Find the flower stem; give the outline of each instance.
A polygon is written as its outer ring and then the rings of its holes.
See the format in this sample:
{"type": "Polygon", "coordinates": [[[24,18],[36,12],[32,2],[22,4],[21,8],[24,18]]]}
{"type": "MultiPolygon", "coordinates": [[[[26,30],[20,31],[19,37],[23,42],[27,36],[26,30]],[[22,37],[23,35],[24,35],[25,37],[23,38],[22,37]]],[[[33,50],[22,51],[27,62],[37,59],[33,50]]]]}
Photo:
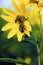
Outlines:
{"type": "Polygon", "coordinates": [[[16,64],[15,63],[27,65],[30,65],[26,63],[25,62],[16,60],[17,59],[7,58],[0,58],[0,62],[8,62],[16,64]]]}
{"type": "Polygon", "coordinates": [[[38,65],[41,65],[40,60],[40,49],[38,44],[37,43],[37,47],[38,57],[38,65]]]}

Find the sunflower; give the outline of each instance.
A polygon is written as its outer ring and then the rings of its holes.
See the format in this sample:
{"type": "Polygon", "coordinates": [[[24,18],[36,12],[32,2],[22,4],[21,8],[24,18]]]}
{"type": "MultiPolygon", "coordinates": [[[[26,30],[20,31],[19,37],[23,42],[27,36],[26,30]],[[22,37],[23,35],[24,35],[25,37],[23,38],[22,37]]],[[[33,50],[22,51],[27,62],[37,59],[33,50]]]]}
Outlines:
{"type": "Polygon", "coordinates": [[[15,34],[17,34],[17,38],[19,42],[22,40],[23,36],[28,35],[26,36],[30,36],[30,31],[32,30],[31,27],[30,23],[27,21],[27,13],[26,15],[27,11],[26,13],[25,3],[27,2],[23,1],[25,2],[20,2],[19,0],[19,4],[16,4],[16,1],[12,0],[12,5],[14,8],[14,12],[11,11],[11,10],[4,8],[3,7],[3,11],[7,14],[8,14],[8,16],[2,15],[0,16],[8,22],[5,26],[2,27],[2,31],[6,31],[6,30],[10,29],[10,30],[7,37],[8,37],[8,39],[12,38],[15,34]]]}

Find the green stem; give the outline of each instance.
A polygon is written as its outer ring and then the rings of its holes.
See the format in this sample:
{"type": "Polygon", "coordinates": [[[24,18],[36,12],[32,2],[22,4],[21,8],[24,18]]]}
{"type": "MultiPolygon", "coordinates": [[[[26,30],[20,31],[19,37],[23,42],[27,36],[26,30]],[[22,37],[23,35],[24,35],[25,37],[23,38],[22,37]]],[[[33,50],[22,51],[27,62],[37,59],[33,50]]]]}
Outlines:
{"type": "Polygon", "coordinates": [[[40,32],[42,29],[42,25],[41,18],[41,14],[39,12],[40,23],[40,32]]]}
{"type": "Polygon", "coordinates": [[[37,47],[38,57],[38,65],[41,65],[40,60],[40,50],[38,45],[37,43],[37,47]]]}
{"type": "Polygon", "coordinates": [[[7,58],[0,58],[0,62],[8,62],[16,64],[15,63],[27,65],[29,65],[29,64],[22,62],[24,61],[19,61],[15,59],[7,58]]]}

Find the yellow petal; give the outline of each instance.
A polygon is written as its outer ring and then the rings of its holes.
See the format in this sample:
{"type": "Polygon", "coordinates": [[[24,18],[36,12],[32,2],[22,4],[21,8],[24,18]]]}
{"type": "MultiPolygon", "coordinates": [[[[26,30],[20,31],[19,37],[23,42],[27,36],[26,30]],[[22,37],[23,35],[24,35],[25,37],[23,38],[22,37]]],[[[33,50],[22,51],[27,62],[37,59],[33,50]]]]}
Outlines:
{"type": "Polygon", "coordinates": [[[30,23],[27,21],[25,21],[24,24],[27,30],[30,31],[32,30],[30,23]]]}
{"type": "Polygon", "coordinates": [[[42,9],[43,11],[43,0],[39,0],[38,4],[40,12],[42,9]]]}
{"type": "Polygon", "coordinates": [[[26,35],[30,37],[30,33],[29,30],[26,29],[24,32],[26,35]]]}
{"type": "Polygon", "coordinates": [[[2,8],[5,13],[13,17],[17,16],[16,15],[16,13],[11,11],[11,10],[4,8],[2,8]]]}
{"type": "Polygon", "coordinates": [[[17,24],[15,24],[13,28],[11,30],[8,35],[8,39],[12,38],[16,33],[19,33],[17,32],[18,30],[19,25],[17,24]]]}
{"type": "Polygon", "coordinates": [[[2,15],[0,16],[8,22],[13,22],[14,21],[16,17],[14,18],[10,16],[6,16],[2,15]]]}
{"type": "Polygon", "coordinates": [[[15,12],[20,14],[21,12],[20,13],[20,8],[19,8],[14,0],[12,0],[12,6],[13,6],[15,11],[17,11],[15,12]]]}
{"type": "Polygon", "coordinates": [[[18,29],[14,28],[8,33],[8,39],[12,38],[17,32],[17,30],[18,29]]]}
{"type": "Polygon", "coordinates": [[[30,13],[29,18],[31,25],[35,25],[34,24],[40,25],[40,21],[39,14],[36,10],[36,12],[34,11],[30,13]],[[34,13],[33,14],[33,12],[34,12],[34,13]]]}
{"type": "Polygon", "coordinates": [[[29,36],[30,36],[30,32],[32,29],[30,23],[27,21],[25,21],[24,24],[26,29],[24,31],[25,34],[29,36]]]}
{"type": "Polygon", "coordinates": [[[21,3],[25,3],[23,2],[27,3],[31,0],[14,0],[21,3]]]}
{"type": "Polygon", "coordinates": [[[30,15],[29,14],[33,8],[32,5],[33,4],[26,3],[25,5],[26,13],[25,11],[26,17],[30,15]]]}
{"type": "Polygon", "coordinates": [[[43,0],[39,0],[40,3],[43,3],[43,0]]]}
{"type": "Polygon", "coordinates": [[[19,14],[22,15],[26,15],[25,12],[26,11],[25,6],[25,2],[26,1],[22,2],[19,0],[15,1],[17,0],[14,1],[19,3],[15,5],[17,6],[19,10],[19,14]]]}
{"type": "Polygon", "coordinates": [[[37,10],[37,13],[39,9],[38,8],[37,4],[29,3],[30,4],[26,4],[27,11],[26,12],[28,17],[31,12],[33,13],[34,10],[36,12],[37,10]]]}
{"type": "Polygon", "coordinates": [[[32,5],[34,8],[34,9],[30,11],[28,16],[29,18],[29,22],[30,20],[31,25],[38,24],[36,25],[40,25],[39,13],[39,9],[36,4],[32,4],[32,5]]]}
{"type": "Polygon", "coordinates": [[[14,27],[16,25],[13,23],[10,23],[6,24],[6,25],[2,27],[2,31],[5,31],[14,27]]]}
{"type": "Polygon", "coordinates": [[[17,34],[17,38],[20,43],[24,34],[22,33],[18,30],[17,34]]]}
{"type": "Polygon", "coordinates": [[[20,3],[21,5],[21,7],[22,15],[26,16],[26,13],[25,2],[24,3],[20,3]]]}
{"type": "Polygon", "coordinates": [[[41,5],[39,8],[39,11],[42,11],[43,9],[43,7],[41,5]]]}

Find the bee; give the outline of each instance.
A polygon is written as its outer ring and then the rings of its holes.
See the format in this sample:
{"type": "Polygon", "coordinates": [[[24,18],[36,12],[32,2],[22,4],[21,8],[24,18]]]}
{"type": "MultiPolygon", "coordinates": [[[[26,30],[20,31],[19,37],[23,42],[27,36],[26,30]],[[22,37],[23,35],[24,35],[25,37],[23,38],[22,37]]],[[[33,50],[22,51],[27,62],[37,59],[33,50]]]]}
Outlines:
{"type": "Polygon", "coordinates": [[[20,32],[22,32],[23,33],[25,29],[25,27],[22,23],[19,27],[20,32]]]}
{"type": "Polygon", "coordinates": [[[20,15],[18,15],[15,20],[15,23],[17,23],[17,20],[20,24],[24,23],[25,19],[26,20],[24,16],[20,15]]]}
{"type": "Polygon", "coordinates": [[[20,15],[18,15],[15,20],[15,24],[16,23],[18,22],[19,24],[19,28],[20,32],[22,32],[23,33],[25,29],[24,23],[26,19],[24,16],[20,15]]]}

